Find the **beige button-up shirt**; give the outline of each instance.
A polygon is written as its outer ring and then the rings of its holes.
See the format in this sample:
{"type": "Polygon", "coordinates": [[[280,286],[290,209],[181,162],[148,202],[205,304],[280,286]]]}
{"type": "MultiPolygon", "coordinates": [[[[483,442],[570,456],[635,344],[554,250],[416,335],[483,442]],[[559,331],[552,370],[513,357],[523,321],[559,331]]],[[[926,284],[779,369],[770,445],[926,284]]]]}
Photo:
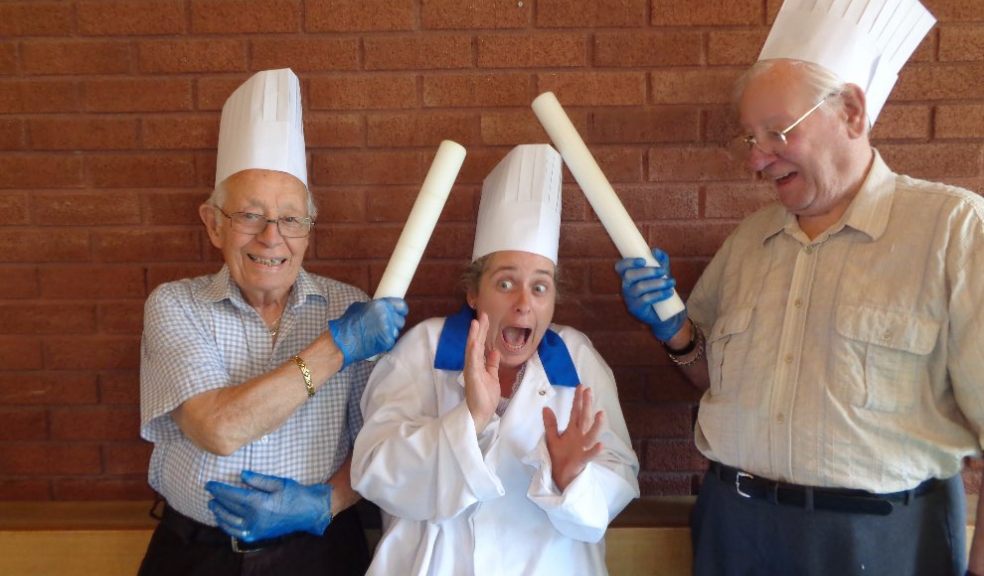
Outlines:
{"type": "Polygon", "coordinates": [[[894,174],[877,154],[864,185],[838,224],[811,241],[781,205],[768,206],[742,222],[709,264],[688,301],[689,314],[706,332],[710,387],[701,400],[695,435],[698,448],[708,458],[762,476],[800,484],[860,488],[880,493],[908,489],[929,477],[949,477],[960,472],[963,457],[979,453],[984,422],[984,199],[966,190],[894,174]]]}

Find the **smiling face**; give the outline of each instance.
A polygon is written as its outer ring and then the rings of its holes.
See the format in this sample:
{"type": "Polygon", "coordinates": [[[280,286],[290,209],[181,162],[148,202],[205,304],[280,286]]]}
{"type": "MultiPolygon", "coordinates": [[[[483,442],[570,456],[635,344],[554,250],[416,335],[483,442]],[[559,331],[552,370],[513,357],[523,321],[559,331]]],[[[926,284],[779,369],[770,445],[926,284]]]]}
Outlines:
{"type": "Polygon", "coordinates": [[[541,255],[517,251],[501,251],[490,254],[476,289],[470,289],[467,296],[468,304],[479,313],[484,312],[489,316],[489,329],[486,340],[487,345],[495,348],[501,353],[500,369],[515,370],[532,357],[552,320],[556,299],[555,267],[552,261],[541,255]]]}
{"type": "MultiPolygon", "coordinates": [[[[776,151],[753,148],[748,158],[748,167],[773,183],[780,202],[792,213],[803,219],[835,220],[840,217],[859,187],[871,155],[864,127],[863,93],[849,85],[842,95],[834,95],[786,135],[787,143],[784,149],[776,151]]],[[[782,130],[811,108],[825,94],[815,95],[808,86],[803,69],[787,62],[781,62],[749,80],[738,102],[739,118],[744,131],[757,137],[768,130],[782,130]]]]}
{"type": "MultiPolygon", "coordinates": [[[[212,244],[221,251],[233,279],[240,288],[247,302],[256,307],[285,299],[298,276],[310,236],[302,238],[286,238],[280,235],[276,223],[270,223],[258,234],[243,233],[234,229],[230,220],[209,204],[204,204],[200,209],[200,215],[207,228],[212,244]]],[[[279,171],[253,169],[236,173],[223,182],[226,193],[221,207],[226,213],[247,212],[259,214],[271,219],[287,216],[308,216],[307,189],[295,176],[279,171]]]]}

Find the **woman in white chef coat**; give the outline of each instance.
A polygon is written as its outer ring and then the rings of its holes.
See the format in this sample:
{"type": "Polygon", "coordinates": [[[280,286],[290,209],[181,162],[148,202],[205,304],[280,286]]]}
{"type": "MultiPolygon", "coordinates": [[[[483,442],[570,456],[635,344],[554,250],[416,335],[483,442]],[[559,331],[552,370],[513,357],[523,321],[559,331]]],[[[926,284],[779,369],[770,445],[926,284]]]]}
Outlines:
{"type": "Polygon", "coordinates": [[[556,298],[556,268],[561,206],[561,157],[548,145],[523,145],[512,150],[484,181],[471,268],[466,273],[467,305],[455,316],[428,319],[410,330],[375,367],[361,401],[365,423],[355,443],[352,468],[353,488],[382,508],[384,531],[368,575],[606,575],[603,537],[608,524],[638,492],[638,466],[619,405],[613,374],[585,335],[573,328],[551,324],[556,298]]]}

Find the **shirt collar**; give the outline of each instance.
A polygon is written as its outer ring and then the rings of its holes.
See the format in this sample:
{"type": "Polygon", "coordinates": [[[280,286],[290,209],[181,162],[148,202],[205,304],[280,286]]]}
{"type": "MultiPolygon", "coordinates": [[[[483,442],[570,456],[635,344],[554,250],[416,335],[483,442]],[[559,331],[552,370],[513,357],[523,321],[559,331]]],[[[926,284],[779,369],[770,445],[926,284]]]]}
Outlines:
{"type": "MultiPolygon", "coordinates": [[[[883,160],[877,150],[873,150],[874,154],[872,165],[861,187],[838,223],[829,230],[832,234],[845,227],[849,227],[863,233],[873,240],[878,239],[886,230],[895,191],[894,181],[895,175],[883,160]]],[[[772,211],[766,216],[767,220],[762,239],[763,244],[770,238],[785,230],[792,235],[799,229],[795,216],[777,203],[771,207],[772,211]]]]}
{"type": "MultiPolygon", "coordinates": [[[[446,318],[438,342],[434,363],[436,369],[455,371],[464,370],[465,349],[470,323],[475,316],[475,311],[465,304],[459,312],[446,318]]],[[[550,385],[576,387],[579,383],[577,372],[566,344],[555,331],[547,329],[537,349],[538,354],[550,385]]]]}
{"type": "MultiPolygon", "coordinates": [[[[224,265],[200,291],[198,296],[201,300],[214,303],[224,300],[228,300],[240,307],[248,306],[238,286],[232,279],[227,265],[224,265]]],[[[288,298],[287,308],[293,308],[305,302],[309,296],[321,296],[311,276],[302,268],[299,273],[288,298]]]]}

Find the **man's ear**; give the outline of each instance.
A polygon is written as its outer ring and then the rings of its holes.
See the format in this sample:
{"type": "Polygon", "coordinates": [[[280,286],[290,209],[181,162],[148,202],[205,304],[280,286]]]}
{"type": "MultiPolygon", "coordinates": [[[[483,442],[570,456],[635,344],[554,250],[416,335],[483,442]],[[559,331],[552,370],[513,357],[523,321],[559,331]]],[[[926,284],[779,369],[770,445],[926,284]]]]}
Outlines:
{"type": "Polygon", "coordinates": [[[199,216],[205,226],[212,244],[217,248],[221,248],[221,241],[218,229],[218,216],[215,207],[208,203],[202,203],[199,208],[199,216]]]}
{"type": "Polygon", "coordinates": [[[847,84],[841,95],[842,102],[849,135],[853,138],[859,137],[867,133],[868,129],[868,119],[866,111],[866,98],[862,89],[857,84],[847,84]]]}

